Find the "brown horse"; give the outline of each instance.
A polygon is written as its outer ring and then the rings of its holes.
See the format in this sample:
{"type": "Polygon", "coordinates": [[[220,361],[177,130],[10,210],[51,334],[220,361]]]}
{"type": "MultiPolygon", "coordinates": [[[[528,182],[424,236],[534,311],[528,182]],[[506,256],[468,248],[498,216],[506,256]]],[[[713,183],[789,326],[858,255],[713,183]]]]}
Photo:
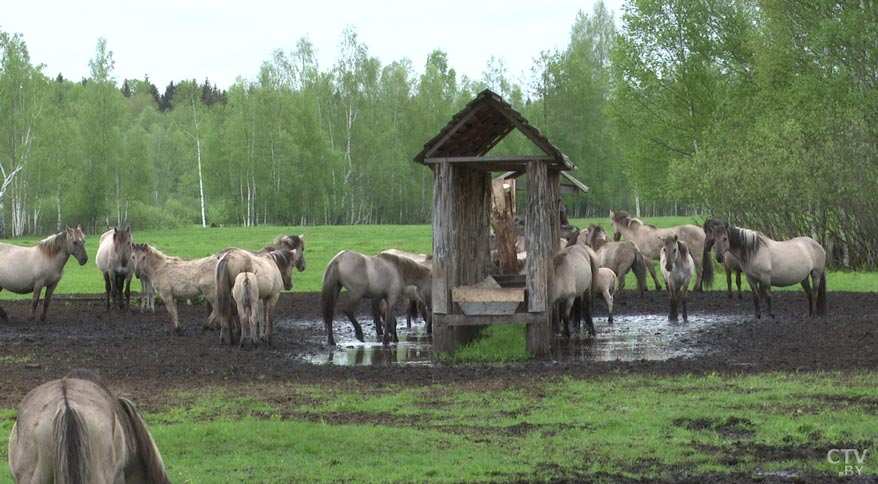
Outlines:
{"type": "MultiPolygon", "coordinates": [[[[331,259],[324,273],[321,297],[328,344],[335,345],[332,326],[339,294],[342,288],[346,289],[349,295],[347,303],[343,305],[342,310],[354,327],[356,338],[360,341],[364,341],[363,329],[353,313],[363,298],[376,301],[385,300],[383,341],[385,345],[399,340],[396,331],[395,307],[406,286],[415,284],[429,311],[432,282],[432,276],[429,268],[410,259],[389,253],[382,253],[376,256],[370,256],[344,249],[331,259]]],[[[380,321],[376,321],[376,334],[379,330],[380,321]]]]}
{"type": "Polygon", "coordinates": [[[90,483],[121,484],[170,484],[159,450],[132,401],[113,394],[93,371],[76,370],[65,378],[44,383],[29,392],[19,406],[16,422],[9,439],[9,467],[15,484],[90,483]]]}
{"type": "Polygon", "coordinates": [[[688,224],[667,228],[660,228],[646,224],[639,219],[624,211],[615,212],[611,211],[610,215],[614,231],[614,238],[618,241],[622,237],[635,243],[641,252],[654,280],[657,289],[662,289],[653,269],[653,261],[659,258],[662,245],[659,237],[668,237],[676,234],[687,246],[692,253],[702,254],[702,258],[694,258],[696,273],[697,275],[694,290],[702,291],[704,285],[710,288],[713,278],[713,267],[708,253],[704,259],[703,249],[705,244],[705,234],[701,227],[692,224],[688,224]]]}
{"type": "MultiPolygon", "coordinates": [[[[85,239],[80,224],[74,229],[67,226],[66,230],[45,239],[35,246],[23,247],[0,242],[0,290],[5,289],[18,294],[33,293],[32,306],[30,319],[34,318],[42,290],[45,286],[45,298],[40,320],[45,322],[50,299],[63,274],[64,267],[70,255],[74,256],[81,266],[85,264],[88,258],[85,248],[85,239]]],[[[0,307],[0,318],[8,322],[8,317],[4,310],[0,307]]]]}
{"type": "Polygon", "coordinates": [[[127,309],[130,303],[130,285],[133,274],[133,242],[130,225],[124,231],[114,227],[101,235],[95,259],[96,264],[103,274],[105,285],[107,311],[111,306],[111,301],[121,309],[127,309]]]}
{"type": "Polygon", "coordinates": [[[229,329],[229,343],[234,344],[233,321],[235,317],[233,303],[232,291],[237,275],[243,272],[250,272],[256,276],[259,298],[263,305],[263,319],[264,323],[261,336],[263,342],[270,345],[273,328],[273,311],[282,288],[286,290],[292,290],[292,268],[297,265],[298,251],[286,249],[272,251],[264,253],[256,253],[243,249],[225,249],[215,267],[214,276],[216,283],[215,309],[220,323],[220,338],[221,344],[225,342],[225,330],[229,329]]]}
{"type": "Polygon", "coordinates": [[[619,292],[625,288],[625,276],[629,270],[633,271],[636,277],[639,291],[642,297],[647,289],[646,272],[648,268],[640,251],[635,243],[630,241],[610,241],[609,236],[602,226],[589,224],[585,231],[581,232],[570,238],[568,245],[578,243],[591,247],[597,255],[599,267],[611,269],[617,275],[619,292]]]}
{"type": "MultiPolygon", "coordinates": [[[[739,299],[742,299],[742,281],[741,277],[742,271],[740,263],[730,252],[727,251],[723,254],[721,263],[725,271],[728,291],[728,298],[733,298],[732,281],[732,275],[734,272],[737,289],[739,299]]],[[[706,238],[704,249],[706,257],[710,258],[709,253],[714,245],[714,236],[713,231],[717,228],[723,226],[724,222],[714,219],[709,219],[703,224],[703,228],[706,238]]],[[[717,254],[717,259],[720,259],[719,254],[717,254]]]]}

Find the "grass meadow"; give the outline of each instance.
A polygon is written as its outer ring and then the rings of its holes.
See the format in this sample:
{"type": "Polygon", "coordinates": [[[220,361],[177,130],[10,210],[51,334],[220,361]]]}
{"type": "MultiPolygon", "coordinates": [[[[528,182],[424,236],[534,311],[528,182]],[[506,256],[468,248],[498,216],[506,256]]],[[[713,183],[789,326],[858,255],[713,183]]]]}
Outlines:
{"type": "MultiPolygon", "coordinates": [[[[878,374],[866,370],[847,373],[794,373],[687,375],[661,378],[650,375],[618,375],[580,379],[565,377],[542,378],[511,385],[493,381],[437,383],[415,387],[395,384],[367,386],[354,380],[316,385],[253,383],[232,391],[222,387],[196,388],[168,399],[176,403],[145,411],[148,424],[161,450],[173,483],[266,483],[553,482],[570,480],[675,479],[719,474],[757,479],[816,472],[834,475],[843,469],[826,459],[828,450],[840,448],[875,449],[878,424],[874,395],[878,374]],[[267,385],[286,398],[263,398],[267,385]]],[[[324,266],[342,248],[374,253],[390,247],[425,253],[431,250],[430,225],[409,226],[200,228],[134,232],[135,242],[148,242],[169,255],[198,258],[230,246],[261,248],[278,234],[305,234],[308,270],[294,274],[294,291],[319,291],[324,266]]],[[[509,354],[508,348],[523,348],[523,329],[505,325],[492,328],[491,345],[463,348],[453,364],[470,361],[527,359],[527,354],[509,354]]],[[[98,236],[87,237],[90,260],[83,268],[71,261],[55,294],[101,294],[104,284],[94,262],[98,236]]],[[[829,291],[878,291],[878,277],[875,273],[835,272],[828,274],[829,291]]],[[[7,439],[15,418],[15,409],[0,409],[0,483],[11,482],[6,464],[7,439]]],[[[701,221],[667,217],[648,221],[664,226],[701,221]]],[[[878,457],[869,452],[866,473],[878,473],[878,457]]],[[[22,364],[0,350],[0,367],[22,364]]],[[[581,228],[591,222],[610,227],[607,219],[570,221],[581,228]]],[[[34,245],[39,238],[5,241],[19,245],[34,245]]]]}

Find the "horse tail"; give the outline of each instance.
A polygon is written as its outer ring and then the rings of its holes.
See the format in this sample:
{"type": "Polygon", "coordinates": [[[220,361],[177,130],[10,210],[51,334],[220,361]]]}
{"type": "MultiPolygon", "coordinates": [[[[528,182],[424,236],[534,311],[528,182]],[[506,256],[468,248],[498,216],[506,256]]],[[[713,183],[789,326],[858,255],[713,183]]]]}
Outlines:
{"type": "Polygon", "coordinates": [[[702,289],[711,287],[714,279],[714,270],[713,263],[709,250],[706,243],[702,255],[702,289]]]}
{"type": "Polygon", "coordinates": [[[328,332],[331,336],[331,329],[334,317],[336,303],[341,287],[337,260],[333,258],[328,265],[324,273],[321,295],[321,304],[323,312],[324,322],[328,332]]]}
{"type": "Polygon", "coordinates": [[[146,478],[145,482],[160,484],[170,484],[170,481],[166,473],[160,453],[136,408],[132,402],[124,398],[118,398],[118,402],[127,416],[132,433],[132,439],[136,445],[137,453],[140,457],[143,467],[143,471],[146,478]]]}
{"type": "Polygon", "coordinates": [[[816,313],[821,316],[825,315],[827,310],[827,293],[826,272],[824,271],[818,286],[817,298],[816,305],[816,313]]]}
{"type": "Polygon", "coordinates": [[[215,301],[215,311],[219,318],[221,327],[223,328],[229,325],[233,318],[232,313],[232,303],[231,290],[234,284],[234,280],[229,278],[228,269],[228,252],[220,258],[215,269],[216,294],[215,301]]]}
{"type": "Polygon", "coordinates": [[[245,312],[244,319],[249,323],[252,316],[253,310],[253,302],[251,299],[251,278],[247,276],[244,280],[243,307],[245,308],[245,312]]]}
{"type": "Polygon", "coordinates": [[[64,408],[58,410],[55,417],[54,424],[55,455],[57,460],[57,464],[54,469],[54,482],[58,484],[84,484],[90,482],[88,472],[87,459],[89,452],[87,440],[83,434],[83,423],[80,415],[70,406],[67,394],[66,381],[62,380],[62,392],[64,403],[64,408]]]}

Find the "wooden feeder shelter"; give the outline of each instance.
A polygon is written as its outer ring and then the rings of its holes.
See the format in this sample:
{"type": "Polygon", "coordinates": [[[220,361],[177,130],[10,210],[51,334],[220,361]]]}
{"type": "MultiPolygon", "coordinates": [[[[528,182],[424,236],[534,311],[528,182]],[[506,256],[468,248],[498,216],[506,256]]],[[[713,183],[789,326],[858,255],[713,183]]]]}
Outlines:
{"type": "Polygon", "coordinates": [[[434,349],[438,352],[448,352],[471,339],[477,327],[490,324],[514,323],[527,325],[527,350],[538,355],[550,352],[553,339],[551,293],[552,257],[559,248],[560,173],[576,168],[568,158],[495,93],[485,90],[480,93],[433,138],[415,158],[415,162],[429,166],[433,172],[433,276],[432,299],[434,349]],[[492,263],[490,253],[492,187],[492,173],[512,172],[526,175],[527,191],[525,241],[527,256],[523,275],[491,276],[492,263]],[[542,154],[507,156],[487,156],[488,152],[515,128],[532,142],[542,154]]]}

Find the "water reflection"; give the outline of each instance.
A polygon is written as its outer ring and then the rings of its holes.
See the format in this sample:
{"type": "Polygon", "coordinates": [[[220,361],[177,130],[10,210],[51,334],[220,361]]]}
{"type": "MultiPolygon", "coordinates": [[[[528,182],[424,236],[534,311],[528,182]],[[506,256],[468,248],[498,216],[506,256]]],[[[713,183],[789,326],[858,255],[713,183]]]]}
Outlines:
{"type": "MultiPolygon", "coordinates": [[[[670,323],[665,314],[619,316],[612,325],[606,323],[606,319],[596,318],[597,335],[593,337],[584,336],[568,339],[557,337],[557,346],[551,357],[564,361],[612,361],[663,360],[676,357],[695,356],[705,350],[694,345],[696,334],[716,325],[731,323],[740,319],[733,316],[719,316],[711,314],[690,314],[689,323],[670,323]]],[[[335,326],[336,337],[340,344],[336,347],[328,348],[323,344],[324,332],[322,322],[314,321],[281,322],[299,327],[306,325],[308,330],[314,326],[313,340],[315,353],[291,356],[315,364],[356,365],[432,364],[432,337],[426,334],[424,323],[414,325],[410,330],[406,328],[403,320],[398,328],[399,343],[387,346],[375,341],[361,343],[355,339],[349,324],[342,323],[335,326]]],[[[363,328],[366,335],[374,340],[374,326],[364,321],[363,328]]]]}

